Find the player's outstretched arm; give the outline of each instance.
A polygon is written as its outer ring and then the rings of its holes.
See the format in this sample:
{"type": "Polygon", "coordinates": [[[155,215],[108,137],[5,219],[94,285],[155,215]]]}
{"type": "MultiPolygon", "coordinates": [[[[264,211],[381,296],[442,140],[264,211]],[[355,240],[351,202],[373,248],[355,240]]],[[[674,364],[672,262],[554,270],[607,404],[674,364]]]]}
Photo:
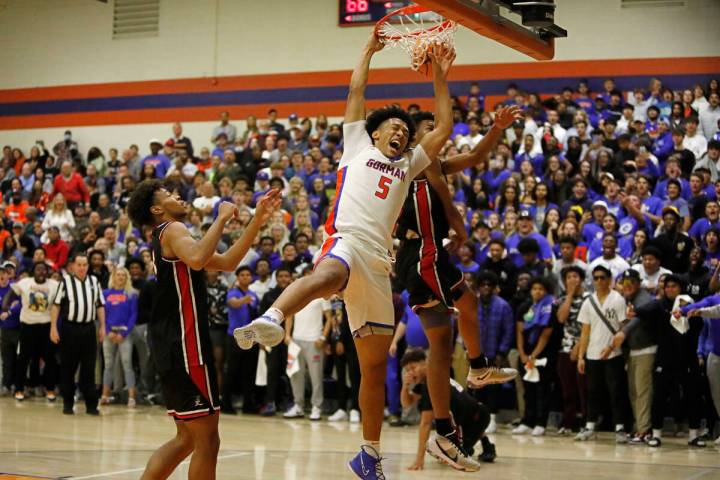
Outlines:
{"type": "Polygon", "coordinates": [[[429,158],[435,160],[452,132],[453,127],[452,108],[450,93],[447,81],[447,77],[456,55],[454,49],[443,44],[436,44],[429,54],[432,63],[433,79],[435,98],[435,129],[424,136],[420,144],[429,158]]]}
{"type": "Polygon", "coordinates": [[[467,168],[477,165],[484,161],[501,139],[506,129],[509,128],[516,119],[522,118],[521,109],[517,106],[506,106],[497,112],[494,123],[491,129],[475,147],[470,152],[457,155],[447,159],[443,162],[442,167],[443,173],[448,174],[456,173],[462,171],[467,168]]]}
{"type": "Polygon", "coordinates": [[[222,202],[219,207],[217,217],[205,235],[197,241],[192,238],[187,227],[180,222],[173,222],[168,225],[162,237],[162,243],[163,251],[179,259],[194,270],[203,270],[215,253],[218,244],[221,238],[225,224],[236,214],[237,208],[234,204],[227,202],[222,202]]]}
{"type": "Polygon", "coordinates": [[[452,201],[447,183],[443,175],[442,169],[437,157],[442,147],[452,131],[452,107],[446,78],[447,71],[443,72],[439,63],[443,61],[448,69],[455,56],[453,51],[441,46],[434,56],[433,65],[435,93],[436,97],[436,113],[435,118],[438,123],[435,129],[424,137],[423,141],[429,136],[435,134],[444,123],[445,132],[440,132],[432,141],[430,145],[426,145],[422,142],[423,148],[431,160],[430,165],[423,171],[428,181],[439,197],[443,206],[443,210],[449,222],[450,227],[455,231],[455,247],[464,242],[467,238],[462,217],[452,201]],[[435,150],[436,142],[440,144],[436,154],[432,155],[427,149],[435,150]]]}
{"type": "Polygon", "coordinates": [[[365,92],[367,84],[370,64],[373,54],[385,48],[373,31],[371,34],[367,44],[364,48],[360,59],[353,72],[350,83],[349,92],[344,120],[346,124],[365,119],[365,92]]]}
{"type": "Polygon", "coordinates": [[[215,253],[207,264],[205,268],[209,270],[228,271],[234,271],[250,249],[259,231],[272,214],[280,205],[282,198],[280,190],[274,188],[260,198],[257,203],[254,217],[245,229],[243,233],[227,251],[222,254],[215,253]]]}

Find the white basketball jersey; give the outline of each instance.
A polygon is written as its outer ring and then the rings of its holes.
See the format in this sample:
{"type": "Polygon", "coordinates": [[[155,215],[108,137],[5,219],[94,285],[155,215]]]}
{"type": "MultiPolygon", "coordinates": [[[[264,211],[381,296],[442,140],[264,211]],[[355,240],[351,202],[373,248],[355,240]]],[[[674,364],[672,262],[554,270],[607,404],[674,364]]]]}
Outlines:
{"type": "Polygon", "coordinates": [[[344,151],[337,174],[337,186],[335,202],[325,225],[325,231],[327,235],[347,233],[373,243],[384,251],[390,251],[392,246],[391,235],[408,193],[410,181],[429,165],[430,160],[421,146],[417,146],[412,150],[394,159],[389,159],[373,146],[372,140],[366,130],[365,120],[344,124],[344,151]]]}

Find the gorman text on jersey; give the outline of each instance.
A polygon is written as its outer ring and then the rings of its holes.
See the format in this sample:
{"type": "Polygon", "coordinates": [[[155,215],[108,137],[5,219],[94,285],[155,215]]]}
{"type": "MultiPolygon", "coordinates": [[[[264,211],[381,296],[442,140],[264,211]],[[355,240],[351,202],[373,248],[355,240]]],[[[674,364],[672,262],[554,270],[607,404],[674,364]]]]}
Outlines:
{"type": "Polygon", "coordinates": [[[401,180],[404,183],[406,176],[406,172],[389,164],[387,164],[371,159],[367,161],[366,166],[379,171],[385,174],[390,175],[401,180]]]}

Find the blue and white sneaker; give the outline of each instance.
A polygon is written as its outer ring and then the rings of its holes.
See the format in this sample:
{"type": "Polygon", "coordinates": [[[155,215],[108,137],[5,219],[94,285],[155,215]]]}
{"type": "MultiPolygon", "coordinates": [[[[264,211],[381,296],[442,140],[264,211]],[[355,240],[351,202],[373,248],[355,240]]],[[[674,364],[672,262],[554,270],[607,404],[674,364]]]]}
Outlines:
{"type": "Polygon", "coordinates": [[[382,458],[375,449],[368,445],[363,445],[359,453],[348,463],[350,469],[358,478],[372,480],[385,480],[381,462],[382,458]]]}
{"type": "Polygon", "coordinates": [[[283,327],[278,324],[269,317],[265,316],[261,316],[246,326],[234,329],[233,334],[236,341],[239,347],[244,350],[249,350],[256,343],[266,346],[274,347],[283,341],[285,334],[283,327]]]}

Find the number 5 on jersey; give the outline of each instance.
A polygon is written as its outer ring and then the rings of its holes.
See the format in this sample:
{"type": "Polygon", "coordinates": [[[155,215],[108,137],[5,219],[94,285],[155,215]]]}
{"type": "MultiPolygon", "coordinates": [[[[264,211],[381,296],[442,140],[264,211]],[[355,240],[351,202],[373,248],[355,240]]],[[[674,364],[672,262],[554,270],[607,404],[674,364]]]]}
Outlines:
{"type": "Polygon", "coordinates": [[[375,196],[383,200],[387,198],[389,192],[390,186],[393,180],[392,178],[386,176],[382,176],[379,180],[378,185],[379,190],[375,192],[375,196]]]}

